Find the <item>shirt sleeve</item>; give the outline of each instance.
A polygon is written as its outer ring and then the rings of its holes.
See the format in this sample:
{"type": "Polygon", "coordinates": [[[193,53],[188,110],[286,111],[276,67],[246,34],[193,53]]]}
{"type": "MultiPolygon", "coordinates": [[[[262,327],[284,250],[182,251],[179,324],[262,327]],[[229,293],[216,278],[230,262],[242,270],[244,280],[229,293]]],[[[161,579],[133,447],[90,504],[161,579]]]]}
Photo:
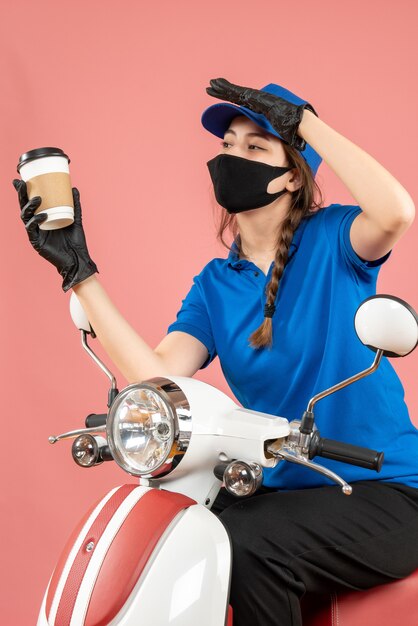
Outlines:
{"type": "Polygon", "coordinates": [[[182,305],[180,309],[177,313],[176,321],[170,324],[167,330],[167,334],[173,331],[183,331],[193,336],[202,342],[206,347],[208,351],[208,356],[206,360],[199,369],[203,369],[207,367],[217,355],[211,324],[200,279],[200,275],[193,277],[193,283],[187,295],[182,301],[182,305]]]}
{"type": "Polygon", "coordinates": [[[358,205],[348,205],[334,204],[324,209],[324,223],[327,236],[334,255],[348,267],[364,280],[369,281],[376,278],[382,264],[389,258],[391,251],[378,259],[371,261],[362,259],[354,250],[350,240],[350,229],[354,219],[363,211],[358,205]]]}

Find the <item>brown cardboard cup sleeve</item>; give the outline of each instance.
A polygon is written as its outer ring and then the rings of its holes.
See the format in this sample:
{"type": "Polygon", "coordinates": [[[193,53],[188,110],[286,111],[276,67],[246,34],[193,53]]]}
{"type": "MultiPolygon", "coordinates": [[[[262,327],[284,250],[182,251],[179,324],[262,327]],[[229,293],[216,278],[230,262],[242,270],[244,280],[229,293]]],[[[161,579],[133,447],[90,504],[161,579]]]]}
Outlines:
{"type": "Polygon", "coordinates": [[[68,173],[58,172],[52,172],[35,176],[26,182],[27,187],[28,199],[38,196],[42,197],[42,203],[35,212],[36,214],[44,210],[62,206],[65,206],[74,208],[70,176],[68,173]]]}

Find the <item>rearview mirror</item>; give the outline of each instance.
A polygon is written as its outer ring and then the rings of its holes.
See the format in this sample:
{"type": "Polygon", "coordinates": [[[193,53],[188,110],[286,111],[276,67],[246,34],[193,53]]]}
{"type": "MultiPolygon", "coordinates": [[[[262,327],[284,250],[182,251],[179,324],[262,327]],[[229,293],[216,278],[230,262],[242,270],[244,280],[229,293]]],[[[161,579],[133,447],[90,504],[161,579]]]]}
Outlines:
{"type": "Polygon", "coordinates": [[[384,294],[376,294],[363,301],[357,309],[354,319],[355,330],[361,342],[373,351],[382,350],[385,357],[401,357],[405,356],[414,350],[418,343],[418,316],[414,309],[405,301],[397,297],[384,294]]]}
{"type": "Polygon", "coordinates": [[[73,321],[76,327],[80,330],[84,330],[95,338],[96,336],[89,322],[86,314],[81,304],[74,291],[73,291],[70,298],[70,314],[73,321]]]}

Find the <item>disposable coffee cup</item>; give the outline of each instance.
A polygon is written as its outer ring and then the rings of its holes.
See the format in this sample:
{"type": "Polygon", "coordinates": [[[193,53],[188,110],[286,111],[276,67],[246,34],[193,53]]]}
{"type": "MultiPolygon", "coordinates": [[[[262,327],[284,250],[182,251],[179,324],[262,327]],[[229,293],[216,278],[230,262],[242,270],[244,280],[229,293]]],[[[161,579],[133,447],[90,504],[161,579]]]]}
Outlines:
{"type": "Polygon", "coordinates": [[[69,168],[70,159],[61,149],[54,147],[44,147],[28,151],[21,155],[17,166],[17,170],[27,187],[28,200],[39,195],[43,201],[34,214],[43,213],[47,214],[47,219],[38,227],[43,230],[53,230],[63,228],[70,225],[74,222],[74,207],[69,168]]]}

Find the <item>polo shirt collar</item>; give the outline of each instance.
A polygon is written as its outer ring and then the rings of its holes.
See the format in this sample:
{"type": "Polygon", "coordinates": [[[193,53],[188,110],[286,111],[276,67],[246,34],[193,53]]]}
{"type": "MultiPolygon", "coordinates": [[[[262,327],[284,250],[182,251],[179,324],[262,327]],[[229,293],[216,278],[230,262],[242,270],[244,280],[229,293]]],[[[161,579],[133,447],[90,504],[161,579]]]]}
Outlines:
{"type": "MultiPolygon", "coordinates": [[[[239,270],[249,265],[249,261],[245,259],[239,259],[238,247],[235,239],[231,245],[231,249],[227,257],[228,265],[229,266],[239,270]]],[[[307,218],[303,218],[300,223],[298,227],[294,233],[292,241],[290,245],[289,250],[288,261],[293,257],[297,250],[299,246],[302,236],[305,227],[307,222],[307,218]]],[[[273,260],[272,266],[274,262],[273,260]]]]}

